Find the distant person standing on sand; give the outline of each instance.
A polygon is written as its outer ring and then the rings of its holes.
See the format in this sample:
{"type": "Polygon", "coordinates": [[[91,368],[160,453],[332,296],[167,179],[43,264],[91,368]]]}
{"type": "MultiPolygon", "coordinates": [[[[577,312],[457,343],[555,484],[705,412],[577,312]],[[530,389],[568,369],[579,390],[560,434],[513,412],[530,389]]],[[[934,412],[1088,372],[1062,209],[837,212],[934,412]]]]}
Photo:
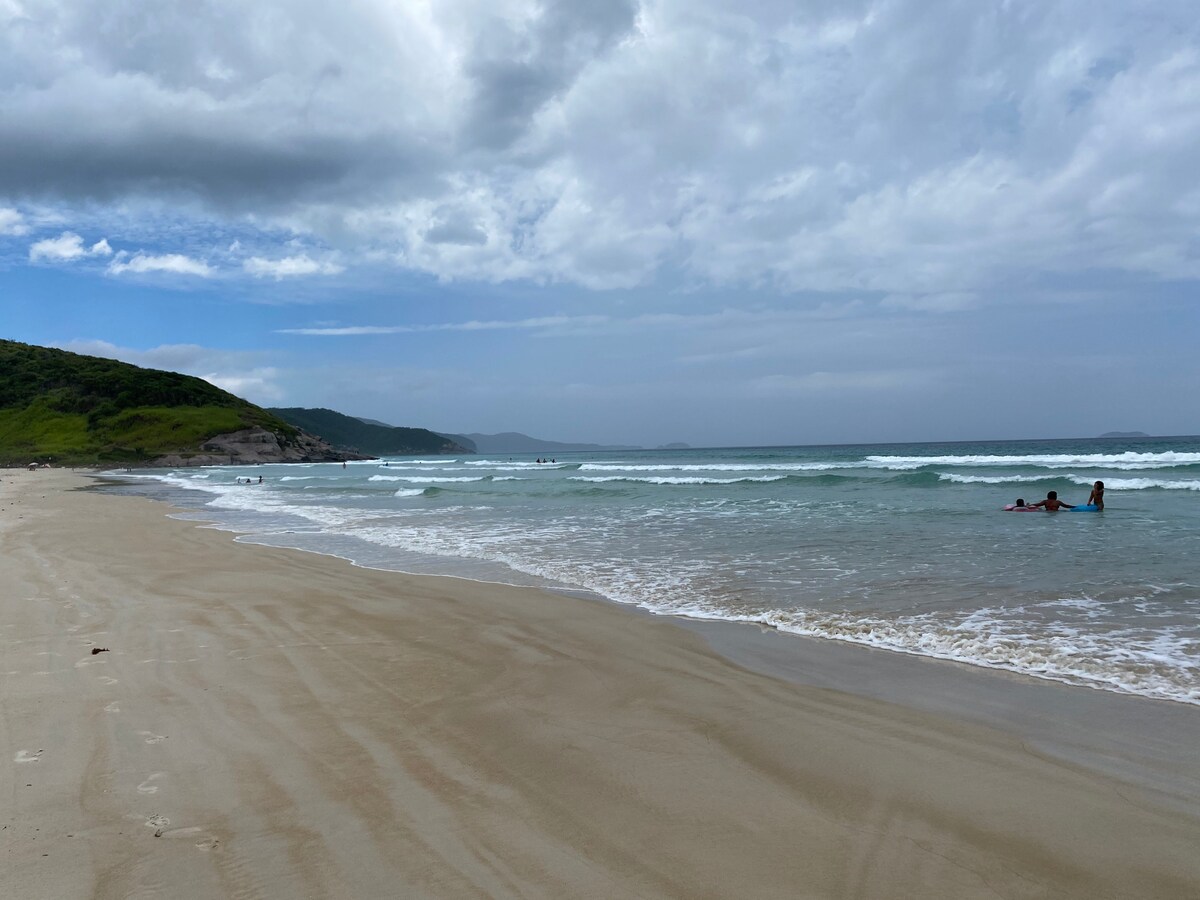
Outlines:
{"type": "Polygon", "coordinates": [[[1094,485],[1087,501],[1087,505],[1093,505],[1102,510],[1104,506],[1103,496],[1104,492],[1104,482],[1097,480],[1094,485]]]}
{"type": "Polygon", "coordinates": [[[1029,505],[1033,508],[1044,508],[1048,511],[1055,511],[1061,508],[1073,509],[1074,506],[1059,500],[1056,491],[1049,491],[1045,500],[1029,505]]]}

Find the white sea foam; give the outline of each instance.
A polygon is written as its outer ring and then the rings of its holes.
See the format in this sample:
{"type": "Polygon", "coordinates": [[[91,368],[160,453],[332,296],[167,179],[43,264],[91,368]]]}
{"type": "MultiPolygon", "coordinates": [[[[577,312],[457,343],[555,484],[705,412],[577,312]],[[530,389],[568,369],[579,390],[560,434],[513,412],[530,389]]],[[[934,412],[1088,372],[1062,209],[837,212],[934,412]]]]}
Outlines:
{"type": "Polygon", "coordinates": [[[1164,468],[1200,464],[1200,453],[1167,451],[1158,453],[1081,454],[981,455],[946,456],[899,456],[869,455],[864,458],[867,464],[884,468],[903,469],[934,465],[961,466],[1030,466],[1048,468],[1098,468],[1124,470],[1164,468]]]}
{"type": "Polygon", "coordinates": [[[400,498],[420,496],[424,494],[424,489],[416,488],[418,489],[403,489],[403,488],[396,491],[393,496],[400,498]]]}
{"type": "Polygon", "coordinates": [[[429,484],[446,483],[477,482],[485,480],[486,476],[468,477],[438,477],[373,475],[367,480],[373,482],[382,482],[386,481],[429,484]]]}
{"type": "Polygon", "coordinates": [[[991,484],[996,485],[1000,484],[1042,482],[1053,476],[1044,475],[1024,476],[1020,475],[1002,476],[974,476],[949,473],[939,474],[939,480],[962,484],[991,484]]]}
{"type": "Polygon", "coordinates": [[[1012,610],[983,609],[957,618],[938,614],[898,617],[894,619],[804,610],[775,610],[753,619],[785,631],[1010,671],[1063,682],[1200,705],[1200,682],[1196,662],[1196,641],[1180,635],[1175,628],[1124,630],[1117,632],[1092,631],[1062,624],[1050,629],[1012,617],[1012,610]]]}
{"type": "MultiPolygon", "coordinates": [[[[943,473],[938,475],[940,480],[962,484],[1009,484],[1042,482],[1055,477],[1081,485],[1090,487],[1096,479],[1090,476],[1068,474],[1060,476],[1042,475],[1031,475],[979,476],[943,473]]],[[[1115,479],[1104,479],[1106,489],[1117,491],[1155,489],[1200,491],[1200,479],[1181,479],[1169,480],[1146,478],[1133,478],[1115,479]]]]}
{"type": "Polygon", "coordinates": [[[673,471],[692,472],[744,472],[755,471],[778,472],[809,471],[825,471],[847,468],[860,468],[861,464],[851,463],[821,462],[779,464],[774,463],[752,464],[728,463],[694,464],[657,464],[651,465],[596,463],[580,464],[579,469],[583,471],[659,472],[673,471]]]}
{"type": "MultiPolygon", "coordinates": [[[[1140,490],[1157,488],[1167,490],[1181,490],[1200,491],[1200,479],[1162,480],[1143,478],[1115,479],[1109,478],[1104,480],[1105,488],[1118,491],[1127,490],[1140,490]]],[[[1076,479],[1077,483],[1090,485],[1092,480],[1080,478],[1076,479]]]]}
{"type": "Polygon", "coordinates": [[[468,460],[464,461],[466,465],[471,466],[489,467],[496,468],[504,466],[511,467],[512,470],[533,468],[538,469],[570,468],[573,464],[567,463],[539,463],[531,461],[499,460],[484,459],[480,460],[468,460]]]}
{"type": "Polygon", "coordinates": [[[705,484],[716,485],[746,482],[771,482],[786,479],[786,475],[733,478],[728,479],[679,476],[644,477],[628,476],[570,476],[568,480],[598,483],[619,482],[642,483],[660,485],[694,485],[705,484]]]}

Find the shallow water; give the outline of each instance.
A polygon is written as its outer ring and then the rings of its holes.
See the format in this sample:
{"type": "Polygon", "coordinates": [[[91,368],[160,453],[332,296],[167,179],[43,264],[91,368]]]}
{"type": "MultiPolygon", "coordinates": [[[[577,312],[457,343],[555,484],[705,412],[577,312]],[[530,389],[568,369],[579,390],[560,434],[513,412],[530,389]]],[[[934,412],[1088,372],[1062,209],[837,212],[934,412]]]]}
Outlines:
{"type": "Polygon", "coordinates": [[[943,658],[1155,698],[1200,704],[1200,438],[1168,438],[693,450],[562,454],[542,465],[533,456],[406,458],[354,463],[154,470],[123,473],[128,489],[163,497],[254,541],[336,554],[373,567],[585,590],[656,612],[766,624],[784,631],[943,658]],[[1107,509],[1098,513],[1005,513],[1001,508],[1017,498],[1040,499],[1051,489],[1069,502],[1082,504],[1094,480],[1105,480],[1107,509]]]}

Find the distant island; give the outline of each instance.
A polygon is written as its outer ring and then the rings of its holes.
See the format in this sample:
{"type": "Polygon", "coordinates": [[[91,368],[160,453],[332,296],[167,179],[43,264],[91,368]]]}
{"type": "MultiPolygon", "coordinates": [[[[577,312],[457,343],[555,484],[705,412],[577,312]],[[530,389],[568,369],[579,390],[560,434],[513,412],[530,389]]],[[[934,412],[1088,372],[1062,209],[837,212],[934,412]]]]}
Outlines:
{"type": "Polygon", "coordinates": [[[1140,431],[1115,431],[1103,433],[1098,437],[1102,439],[1107,438],[1147,438],[1152,436],[1148,434],[1140,431]]]}

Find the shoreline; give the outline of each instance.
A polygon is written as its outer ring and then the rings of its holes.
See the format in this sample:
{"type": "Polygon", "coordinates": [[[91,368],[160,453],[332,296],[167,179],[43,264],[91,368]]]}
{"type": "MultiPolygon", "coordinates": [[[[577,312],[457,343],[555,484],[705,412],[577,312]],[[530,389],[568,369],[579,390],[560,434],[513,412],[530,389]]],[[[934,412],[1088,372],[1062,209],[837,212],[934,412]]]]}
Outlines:
{"type": "Polygon", "coordinates": [[[123,897],[156,883],[187,883],[192,896],[454,896],[1171,897],[1200,892],[1198,772],[1192,707],[1067,687],[985,672],[986,692],[959,665],[854,647],[840,648],[736,626],[655,616],[613,603],[533,589],[368,569],[330,556],[236,541],[230,533],[169,517],[154,501],[77,490],[92,474],[0,472],[4,656],[0,725],[12,795],[3,838],[13,896],[123,897]]]}
{"type": "MultiPolygon", "coordinates": [[[[565,525],[538,497],[484,485],[481,499],[467,486],[462,504],[481,504],[477,513],[466,513],[452,484],[450,501],[439,496],[440,473],[431,478],[390,477],[367,470],[349,480],[359,488],[325,506],[303,491],[352,487],[317,467],[300,478],[270,470],[267,481],[298,482],[267,489],[261,501],[223,483],[232,473],[161,478],[146,474],[114,479],[120,492],[155,497],[183,507],[182,518],[203,518],[249,542],[314,550],[385,570],[535,587],[570,594],[583,590],[664,616],[697,616],[706,621],[743,621],[798,635],[950,661],[1060,683],[1200,706],[1194,662],[1186,647],[1195,638],[1193,577],[1184,566],[1146,568],[1149,529],[1127,528],[1143,542],[1128,544],[1100,582],[1062,561],[1086,558],[1082,546],[1104,542],[1100,518],[1055,536],[1049,557],[1029,544],[1029,529],[973,518],[959,550],[991,546],[991,556],[972,564],[972,583],[966,592],[952,578],[921,575],[914,587],[889,588],[894,572],[920,572],[927,559],[898,557],[889,564],[863,550],[859,534],[853,534],[848,551],[837,537],[791,534],[793,515],[752,543],[729,548],[747,563],[746,571],[731,571],[714,539],[729,522],[717,522],[692,530],[654,522],[659,495],[637,494],[633,504],[646,514],[647,548],[629,544],[623,535],[643,527],[605,531],[604,506],[580,499],[578,522],[598,518],[595,539],[578,539],[590,531],[565,525]],[[362,481],[425,481],[391,509],[389,484],[376,489],[362,481]],[[1064,565],[1058,584],[1042,582],[1030,561],[1040,558],[1047,566],[1064,565]],[[518,535],[522,529],[543,527],[556,549],[546,550],[518,535]],[[833,556],[800,558],[792,541],[833,556]],[[663,548],[696,556],[690,564],[677,566],[663,548]],[[442,518],[441,528],[424,529],[424,513],[442,518]],[[355,520],[345,528],[337,527],[339,514],[355,520]],[[363,512],[332,509],[344,502],[363,512]],[[424,489],[431,499],[407,500],[424,489]],[[1168,589],[1151,584],[1156,572],[1168,589]]],[[[896,548],[931,539],[929,516],[919,515],[904,526],[886,524],[890,516],[868,516],[867,527],[896,548]]],[[[1178,517],[1158,530],[1175,542],[1171,558],[1185,557],[1178,517]]],[[[839,531],[838,515],[813,512],[816,532],[839,531]]],[[[931,511],[927,498],[903,496],[917,510],[931,511]]],[[[419,466],[396,475],[430,475],[430,469],[419,466]]],[[[709,502],[682,492],[684,505],[709,502]]],[[[555,480],[551,492],[572,488],[555,480]]]]}

